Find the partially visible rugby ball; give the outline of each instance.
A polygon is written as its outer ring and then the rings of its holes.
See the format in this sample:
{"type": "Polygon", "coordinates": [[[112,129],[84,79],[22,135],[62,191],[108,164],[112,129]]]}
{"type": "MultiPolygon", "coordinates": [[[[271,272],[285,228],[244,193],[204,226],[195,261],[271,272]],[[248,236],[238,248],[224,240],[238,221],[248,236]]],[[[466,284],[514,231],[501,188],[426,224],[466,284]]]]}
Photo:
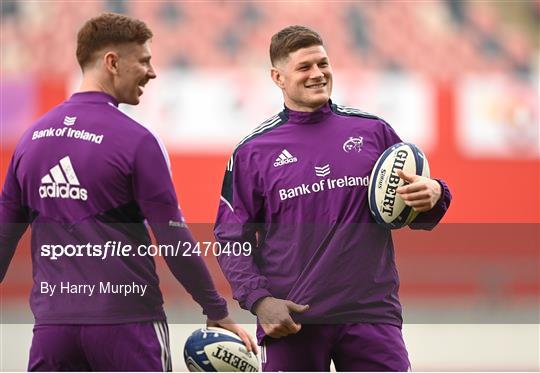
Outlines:
{"type": "Polygon", "coordinates": [[[369,206],[371,212],[376,222],[390,229],[397,229],[409,224],[415,219],[418,213],[410,207],[406,205],[402,198],[396,193],[396,189],[406,183],[398,176],[397,171],[401,170],[421,176],[429,177],[430,173],[427,159],[422,151],[415,145],[411,143],[397,143],[389,148],[380,156],[373,169],[371,174],[368,192],[369,206]]]}
{"type": "Polygon", "coordinates": [[[254,372],[259,370],[259,363],[255,353],[248,352],[242,340],[235,334],[222,328],[210,327],[199,329],[193,332],[186,342],[184,349],[184,357],[186,365],[189,371],[196,372],[254,372]]]}

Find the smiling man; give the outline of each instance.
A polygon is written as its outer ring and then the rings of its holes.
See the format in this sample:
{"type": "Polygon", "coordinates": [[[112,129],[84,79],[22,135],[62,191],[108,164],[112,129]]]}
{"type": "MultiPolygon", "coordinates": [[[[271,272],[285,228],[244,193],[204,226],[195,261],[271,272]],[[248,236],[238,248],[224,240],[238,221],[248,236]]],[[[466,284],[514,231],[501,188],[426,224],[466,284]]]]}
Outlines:
{"type": "MultiPolygon", "coordinates": [[[[28,226],[32,225],[31,251],[34,282],[30,302],[36,321],[28,365],[29,371],[171,371],[171,364],[167,323],[153,257],[136,252],[135,248],[147,247],[152,243],[144,221],[149,223],[159,244],[176,246],[180,241],[195,244],[180,211],[170,173],[167,155],[161,143],[151,132],[118,109],[118,103],[138,104],[145,85],[156,76],[151,60],[150,41],[153,32],[142,21],[118,14],[106,13],[87,21],[79,31],[77,41],[77,58],[83,73],[83,81],[78,92],[37,120],[21,139],[12,158],[0,199],[0,282],[4,277],[18,241],[28,226]]],[[[209,326],[220,326],[239,334],[249,350],[257,348],[245,331],[229,318],[225,301],[217,292],[202,257],[166,255],[165,260],[174,275],[201,306],[209,326]]]]}
{"type": "MultiPolygon", "coordinates": [[[[270,47],[271,78],[283,93],[285,109],[264,122],[238,144],[227,165],[215,230],[216,238],[222,242],[250,242],[254,248],[252,256],[220,256],[218,260],[241,306],[257,315],[259,325],[257,335],[262,347],[263,371],[328,371],[333,360],[338,371],[406,371],[410,366],[401,332],[402,318],[398,293],[399,283],[390,231],[375,224],[368,207],[367,190],[369,176],[378,157],[390,146],[401,141],[392,128],[382,119],[355,109],[337,105],[330,101],[333,79],[332,67],[321,38],[315,31],[302,26],[290,26],[273,35],[270,47]]],[[[443,216],[451,201],[449,189],[443,181],[403,174],[410,185],[398,191],[408,204],[421,213],[412,224],[412,228],[432,229],[443,216]]]]}

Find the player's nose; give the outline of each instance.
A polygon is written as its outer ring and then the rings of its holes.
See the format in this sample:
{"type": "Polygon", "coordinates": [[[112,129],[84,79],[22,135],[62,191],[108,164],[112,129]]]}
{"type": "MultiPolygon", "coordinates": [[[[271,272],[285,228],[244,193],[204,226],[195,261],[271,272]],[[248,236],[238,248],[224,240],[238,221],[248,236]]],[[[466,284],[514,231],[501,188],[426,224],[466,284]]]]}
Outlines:
{"type": "Polygon", "coordinates": [[[149,79],[154,79],[158,76],[157,75],[153,66],[154,65],[150,65],[150,67],[147,74],[149,79]]]}
{"type": "Polygon", "coordinates": [[[324,75],[320,68],[316,65],[314,65],[314,66],[311,70],[310,78],[313,79],[320,79],[320,78],[324,77],[324,75]]]}

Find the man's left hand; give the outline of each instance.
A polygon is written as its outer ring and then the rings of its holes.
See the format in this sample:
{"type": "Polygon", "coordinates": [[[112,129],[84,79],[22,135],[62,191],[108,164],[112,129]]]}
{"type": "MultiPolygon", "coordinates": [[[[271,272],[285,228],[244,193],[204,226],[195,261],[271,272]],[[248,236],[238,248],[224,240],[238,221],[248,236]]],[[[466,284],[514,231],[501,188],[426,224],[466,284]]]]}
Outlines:
{"type": "Polygon", "coordinates": [[[432,209],[441,197],[442,192],[440,183],[435,180],[426,177],[415,175],[398,169],[398,176],[409,184],[397,188],[397,192],[404,201],[406,205],[411,206],[416,212],[424,212],[432,209]]]}

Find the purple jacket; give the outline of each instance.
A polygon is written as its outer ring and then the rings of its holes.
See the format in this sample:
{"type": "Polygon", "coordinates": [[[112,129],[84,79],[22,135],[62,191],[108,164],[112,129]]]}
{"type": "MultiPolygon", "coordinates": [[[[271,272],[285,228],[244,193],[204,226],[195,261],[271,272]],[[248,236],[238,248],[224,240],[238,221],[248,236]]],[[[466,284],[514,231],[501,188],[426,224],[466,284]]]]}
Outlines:
{"type": "MultiPolygon", "coordinates": [[[[151,132],[118,110],[116,99],[99,91],[75,94],[67,101],[45,114],[23,136],[11,160],[0,199],[0,281],[4,277],[18,241],[28,225],[32,226],[31,252],[34,282],[30,302],[37,323],[62,324],[121,323],[164,319],[163,303],[153,257],[137,250],[152,243],[144,221],[151,226],[159,244],[169,244],[176,247],[178,242],[194,242],[180,211],[171,178],[167,156],[161,144],[151,132]],[[138,294],[114,293],[115,285],[140,285],[138,294]],[[133,248],[126,253],[113,252],[111,242],[133,248]],[[52,259],[53,245],[65,249],[64,255],[52,259]],[[44,284],[57,285],[55,293],[46,290],[44,284]],[[94,254],[105,253],[105,246],[109,251],[104,259],[94,254]],[[93,293],[79,285],[95,286],[93,293]],[[143,296],[141,288],[147,285],[143,296]]],[[[202,258],[197,256],[185,257],[172,252],[164,257],[172,272],[203,308],[203,312],[211,319],[221,319],[227,315],[226,301],[218,295],[202,258]]]]}
{"type": "MultiPolygon", "coordinates": [[[[250,310],[257,300],[268,295],[310,305],[308,312],[292,316],[299,322],[322,323],[345,323],[354,322],[387,323],[402,326],[401,307],[398,296],[399,281],[390,231],[376,224],[369,211],[367,193],[370,174],[375,163],[384,150],[401,140],[390,126],[381,119],[354,109],[329,103],[314,113],[298,112],[286,109],[263,123],[239,143],[227,165],[215,230],[216,238],[222,242],[251,242],[254,249],[251,256],[220,255],[219,262],[232,287],[234,297],[243,308],[250,310]]],[[[444,194],[433,210],[418,216],[411,228],[432,229],[441,219],[450,203],[451,195],[445,183],[440,181],[444,194]]]]}

